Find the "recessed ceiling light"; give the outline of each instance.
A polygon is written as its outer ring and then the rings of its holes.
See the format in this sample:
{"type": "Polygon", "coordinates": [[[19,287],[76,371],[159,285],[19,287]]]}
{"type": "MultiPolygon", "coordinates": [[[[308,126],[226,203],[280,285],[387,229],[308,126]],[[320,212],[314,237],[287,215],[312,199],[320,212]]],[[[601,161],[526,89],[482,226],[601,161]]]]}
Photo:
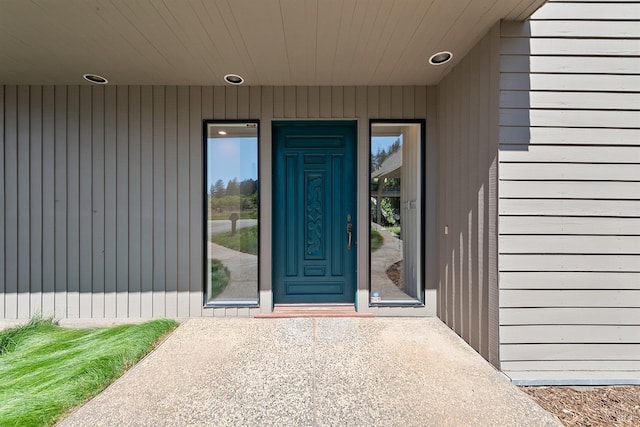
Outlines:
{"type": "Polygon", "coordinates": [[[85,74],[84,73],[83,78],[88,81],[95,84],[107,84],[108,82],[109,81],[105,78],[101,76],[93,74],[85,74]]]}
{"type": "Polygon", "coordinates": [[[225,131],[221,130],[217,132],[219,133],[217,134],[221,135],[225,135],[228,133],[225,131]]]}
{"type": "Polygon", "coordinates": [[[429,63],[432,65],[440,65],[450,61],[451,60],[453,56],[451,52],[446,51],[442,51],[436,53],[429,58],[429,63]]]}
{"type": "Polygon", "coordinates": [[[233,85],[240,85],[244,83],[244,79],[240,76],[236,74],[228,74],[224,76],[225,81],[230,84],[233,85]]]}

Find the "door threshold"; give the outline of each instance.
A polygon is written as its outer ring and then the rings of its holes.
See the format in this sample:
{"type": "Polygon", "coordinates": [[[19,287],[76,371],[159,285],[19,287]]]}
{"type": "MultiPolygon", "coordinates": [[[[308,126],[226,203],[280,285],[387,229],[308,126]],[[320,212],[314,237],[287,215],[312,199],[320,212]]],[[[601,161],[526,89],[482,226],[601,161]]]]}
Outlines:
{"type": "Polygon", "coordinates": [[[276,304],[272,313],[259,313],[254,316],[256,318],[343,318],[347,317],[358,318],[369,318],[374,317],[374,313],[369,312],[365,313],[356,312],[354,304],[276,304]]]}

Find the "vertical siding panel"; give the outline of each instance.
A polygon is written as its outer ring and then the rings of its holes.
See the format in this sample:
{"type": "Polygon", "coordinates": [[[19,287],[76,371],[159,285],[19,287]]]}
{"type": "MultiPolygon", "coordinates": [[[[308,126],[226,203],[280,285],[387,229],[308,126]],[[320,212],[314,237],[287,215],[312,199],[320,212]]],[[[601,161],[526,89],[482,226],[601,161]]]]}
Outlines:
{"type": "Polygon", "coordinates": [[[250,110],[249,106],[250,98],[249,87],[245,86],[239,86],[237,94],[238,96],[237,106],[238,116],[239,119],[248,119],[250,116],[249,112],[250,110]]]}
{"type": "Polygon", "coordinates": [[[490,78],[490,61],[489,54],[490,42],[486,37],[480,44],[480,67],[479,71],[480,81],[480,112],[479,133],[480,137],[478,158],[479,170],[478,180],[481,184],[478,196],[478,233],[479,239],[478,244],[479,258],[478,262],[479,268],[479,287],[480,343],[479,350],[481,355],[488,359],[489,355],[489,341],[488,337],[489,319],[489,293],[488,289],[489,275],[488,253],[489,247],[488,225],[489,221],[489,186],[487,170],[489,163],[489,127],[490,89],[487,83],[490,78]]]}
{"type": "MultiPolygon", "coordinates": [[[[204,281],[203,272],[204,266],[202,265],[205,254],[201,252],[199,261],[201,266],[195,277],[197,284],[196,288],[199,289],[198,309],[201,316],[212,316],[212,309],[203,309],[203,303],[204,281]]],[[[202,119],[207,119],[213,117],[213,107],[212,103],[213,97],[213,89],[210,87],[202,87],[201,113],[202,119]]],[[[250,86],[250,118],[259,117],[256,111],[255,103],[260,101],[260,92],[261,88],[256,86],[250,86]]],[[[205,231],[201,229],[201,234],[199,237],[198,247],[203,248],[203,239],[207,238],[205,231]]],[[[199,152],[203,154],[203,146],[206,142],[206,134],[203,134],[200,143],[199,152]]],[[[199,204],[203,203],[205,189],[201,189],[200,199],[199,204]]],[[[193,310],[194,305],[193,296],[194,288],[192,283],[192,299],[191,306],[193,310]]],[[[204,213],[204,206],[200,205],[202,207],[200,215],[204,213]]],[[[204,218],[200,218],[200,223],[203,224],[204,218]]],[[[193,241],[192,245],[197,245],[193,241]]],[[[203,169],[200,173],[204,174],[203,169]]],[[[201,181],[204,178],[200,177],[201,181]]]]}
{"type": "Polygon", "coordinates": [[[91,281],[92,301],[92,307],[91,311],[93,317],[101,318],[105,316],[104,298],[105,284],[105,223],[106,219],[105,212],[105,152],[104,148],[105,130],[104,126],[105,112],[105,92],[103,87],[92,87],[92,190],[91,188],[93,202],[92,233],[93,238],[91,251],[93,268],[91,281]]]}
{"type": "Polygon", "coordinates": [[[468,202],[470,189],[469,184],[469,169],[471,160],[468,155],[471,143],[468,132],[469,126],[469,102],[468,102],[470,90],[469,85],[470,76],[469,67],[469,63],[473,61],[472,55],[468,55],[468,60],[461,64],[461,70],[463,74],[462,92],[465,102],[461,102],[462,110],[461,119],[462,123],[461,127],[462,131],[461,136],[462,147],[459,160],[462,167],[460,173],[461,182],[460,187],[460,226],[461,245],[460,249],[461,259],[460,267],[461,271],[460,277],[461,281],[461,330],[462,336],[468,343],[470,335],[469,331],[470,325],[470,298],[472,285],[470,281],[469,268],[470,270],[470,233],[469,229],[471,220],[469,216],[473,214],[468,202]]]}
{"type": "Polygon", "coordinates": [[[129,230],[129,164],[128,117],[128,86],[117,86],[116,127],[116,313],[117,317],[128,317],[129,313],[128,302],[129,282],[129,244],[128,240],[129,230]]]}
{"type": "Polygon", "coordinates": [[[403,88],[400,86],[392,86],[391,89],[391,106],[390,117],[395,119],[396,118],[404,118],[403,107],[404,104],[403,99],[403,88]]]}
{"type": "Polygon", "coordinates": [[[230,86],[225,88],[225,118],[231,120],[238,119],[238,87],[234,86],[230,86]]]}
{"type": "Polygon", "coordinates": [[[274,118],[284,118],[284,88],[281,86],[276,86],[272,88],[273,94],[273,105],[272,109],[274,118]]]}
{"type": "Polygon", "coordinates": [[[438,292],[437,313],[439,318],[446,322],[446,279],[447,275],[446,248],[446,242],[448,237],[444,232],[444,228],[447,224],[446,209],[447,186],[448,182],[445,175],[446,171],[446,129],[445,125],[447,121],[445,99],[445,90],[447,81],[443,80],[436,88],[437,96],[437,122],[432,124],[432,126],[437,126],[438,140],[438,177],[440,185],[440,190],[438,193],[438,243],[438,292]]]}
{"type": "Polygon", "coordinates": [[[331,100],[331,86],[321,86],[319,89],[319,118],[331,118],[331,107],[332,109],[331,100]]]}
{"type": "Polygon", "coordinates": [[[18,317],[18,223],[19,214],[18,209],[18,117],[17,86],[5,86],[4,142],[4,161],[5,220],[4,227],[5,239],[4,243],[5,253],[5,259],[4,314],[7,319],[14,319],[18,317]]]}
{"type": "Polygon", "coordinates": [[[403,104],[402,108],[403,118],[407,119],[416,118],[414,109],[415,105],[415,86],[405,86],[401,88],[403,89],[402,96],[402,100],[403,104]]]}
{"type": "Polygon", "coordinates": [[[153,270],[154,250],[153,237],[154,227],[153,188],[154,184],[153,167],[154,156],[153,143],[153,87],[144,85],[141,89],[140,118],[140,164],[141,212],[141,266],[140,270],[141,312],[141,317],[148,318],[153,316],[153,285],[154,279],[153,270]]]}
{"type": "MultiPolygon", "coordinates": [[[[425,186],[426,206],[424,214],[426,218],[425,243],[425,289],[438,289],[439,267],[438,253],[441,234],[439,223],[439,205],[438,198],[440,190],[439,174],[439,156],[437,120],[437,88],[432,86],[428,88],[422,87],[416,88],[415,113],[417,118],[426,118],[426,140],[424,144],[426,150],[425,154],[426,172],[425,176],[426,180],[425,186]],[[420,111],[424,102],[425,113],[420,111]]],[[[432,308],[435,304],[430,301],[425,301],[432,308]]]]}
{"type": "Polygon", "coordinates": [[[454,323],[455,305],[454,294],[455,286],[455,248],[453,243],[456,231],[455,227],[454,206],[455,194],[453,179],[455,173],[454,166],[454,147],[455,143],[453,132],[455,127],[454,120],[454,86],[451,82],[447,82],[445,94],[446,101],[446,112],[447,120],[445,133],[448,137],[446,141],[446,164],[445,169],[446,173],[445,177],[447,188],[445,191],[446,195],[446,222],[449,226],[449,233],[446,238],[446,243],[445,256],[447,257],[446,288],[446,321],[449,326],[453,328],[454,323]]]}
{"type": "Polygon", "coordinates": [[[284,118],[296,118],[296,113],[297,109],[296,102],[296,87],[292,86],[286,86],[284,89],[284,118]]]}
{"type": "Polygon", "coordinates": [[[42,314],[42,240],[43,208],[42,201],[43,197],[42,188],[43,184],[42,177],[43,168],[42,145],[42,86],[32,86],[30,96],[30,110],[29,114],[30,122],[30,187],[29,191],[31,216],[30,220],[30,272],[31,282],[29,315],[42,314]]]}
{"type": "MultiPolygon", "coordinates": [[[[189,207],[190,238],[189,247],[189,316],[201,316],[203,300],[203,282],[202,278],[203,264],[202,241],[204,233],[202,216],[204,208],[203,200],[205,191],[202,184],[203,173],[202,166],[202,146],[203,142],[202,127],[202,95],[200,87],[191,87],[189,97],[190,106],[189,113],[190,127],[189,150],[190,154],[189,167],[190,194],[189,207]]],[[[245,110],[241,116],[245,118],[249,118],[249,89],[246,88],[246,99],[242,100],[240,104],[245,110]]]]}
{"type": "Polygon", "coordinates": [[[470,79],[468,136],[469,142],[468,157],[469,161],[468,176],[468,208],[469,216],[468,243],[467,252],[470,259],[469,268],[469,291],[470,295],[469,302],[469,343],[475,350],[479,348],[480,323],[478,306],[479,296],[479,288],[478,263],[479,258],[478,247],[478,229],[477,225],[478,211],[478,172],[479,168],[478,159],[479,135],[478,137],[479,107],[480,100],[478,95],[480,83],[478,72],[478,64],[480,56],[475,49],[470,59],[469,70],[470,79]]]}
{"type": "Polygon", "coordinates": [[[391,94],[391,86],[380,86],[379,91],[379,117],[382,119],[387,119],[391,118],[392,103],[391,94]]]}
{"type": "Polygon", "coordinates": [[[342,118],[344,115],[343,92],[343,87],[335,86],[331,88],[331,117],[338,118],[342,118]]]}
{"type": "MultiPolygon", "coordinates": [[[[438,288],[437,314],[439,318],[446,322],[446,250],[446,240],[448,237],[444,232],[444,228],[447,223],[445,202],[447,189],[447,180],[445,176],[446,168],[446,144],[445,140],[446,130],[445,126],[447,118],[446,113],[444,90],[446,86],[446,80],[443,80],[434,90],[437,94],[437,122],[431,125],[437,127],[438,145],[438,180],[440,184],[440,190],[438,193],[438,222],[437,226],[438,234],[438,288]]],[[[427,121],[427,126],[429,129],[429,124],[427,121]]]]}
{"type": "Polygon", "coordinates": [[[500,21],[491,30],[489,34],[491,43],[490,60],[491,72],[490,76],[489,113],[489,148],[490,152],[489,181],[488,248],[488,257],[489,317],[488,324],[489,354],[488,361],[500,369],[499,344],[499,306],[498,259],[498,166],[499,112],[500,59],[500,21]]]}
{"type": "Polygon", "coordinates": [[[92,189],[93,185],[92,174],[92,103],[90,86],[81,86],[80,91],[80,109],[79,172],[80,176],[79,189],[79,238],[80,260],[79,302],[80,306],[79,317],[84,318],[92,318],[92,275],[93,263],[92,250],[93,242],[92,217],[93,213],[92,198],[92,189]]]}
{"type": "Polygon", "coordinates": [[[452,142],[451,172],[453,202],[451,208],[450,214],[453,221],[453,234],[452,238],[453,254],[452,268],[453,274],[453,292],[452,299],[453,311],[453,329],[462,336],[461,325],[462,318],[461,313],[462,295],[461,270],[463,253],[461,253],[462,243],[461,210],[460,201],[462,197],[460,189],[461,181],[461,169],[463,169],[460,162],[462,147],[461,136],[463,124],[461,118],[463,98],[464,95],[461,86],[462,72],[460,67],[456,67],[453,71],[455,79],[459,82],[453,88],[453,116],[456,122],[452,130],[453,137],[452,142]]]}
{"type": "Polygon", "coordinates": [[[118,237],[117,218],[118,214],[117,197],[118,168],[117,153],[118,149],[117,130],[117,88],[113,86],[105,86],[104,116],[104,231],[104,317],[117,317],[117,274],[118,250],[117,243],[118,237]]]}
{"type": "Polygon", "coordinates": [[[141,133],[141,109],[140,86],[129,86],[128,134],[128,172],[129,178],[127,190],[128,194],[128,218],[129,222],[128,243],[128,259],[129,263],[128,274],[128,317],[140,317],[140,309],[141,261],[141,180],[140,174],[141,168],[140,142],[141,133]]]}
{"type": "MultiPolygon", "coordinates": [[[[213,118],[213,86],[202,87],[202,120],[209,120],[213,118]]],[[[252,97],[254,91],[254,87],[251,87],[250,91],[252,97]]]]}
{"type": "Polygon", "coordinates": [[[369,119],[373,119],[380,118],[379,109],[379,87],[367,87],[367,110],[369,119]]]}
{"type": "MultiPolygon", "coordinates": [[[[427,86],[416,86],[414,92],[414,106],[413,113],[414,117],[419,118],[426,118],[428,114],[427,103],[428,103],[427,86]]],[[[435,119],[430,125],[435,129],[436,125],[435,119]]],[[[433,91],[433,95],[435,99],[437,96],[437,91],[433,91]]],[[[438,106],[434,103],[433,106],[435,108],[438,106]]],[[[427,126],[429,129],[429,122],[427,122],[427,126]]]]}
{"type": "MultiPolygon", "coordinates": [[[[152,141],[153,159],[153,285],[153,303],[152,312],[154,317],[166,316],[166,303],[165,299],[166,281],[166,253],[167,249],[166,230],[166,190],[165,129],[165,87],[155,86],[153,90],[153,137],[152,141]]],[[[212,91],[212,101],[214,93],[212,91]]]]}
{"type": "Polygon", "coordinates": [[[30,268],[30,230],[31,214],[29,189],[30,191],[30,137],[29,120],[30,88],[26,86],[18,86],[17,100],[18,120],[17,147],[17,171],[18,180],[17,184],[18,214],[18,240],[16,249],[18,253],[17,314],[18,318],[28,318],[30,306],[29,296],[31,283],[30,268]]]}
{"type": "MultiPolygon", "coordinates": [[[[55,138],[55,99],[53,86],[45,86],[43,90],[43,125],[42,129],[43,141],[43,172],[42,176],[43,189],[43,242],[43,263],[42,268],[43,284],[42,315],[46,317],[54,316],[55,268],[55,217],[54,213],[55,207],[55,138]]],[[[0,216],[3,215],[4,210],[1,204],[4,197],[0,196],[0,216]]],[[[3,260],[2,248],[0,252],[0,266],[3,260]]],[[[4,223],[2,216],[0,217],[0,223],[4,223]]],[[[0,273],[0,280],[5,276],[0,273]]],[[[4,162],[0,160],[0,168],[4,162]]],[[[4,115],[0,111],[0,117],[4,115]]],[[[5,230],[0,230],[1,234],[5,230]]],[[[0,241],[5,241],[1,237],[0,241]]]]}
{"type": "MultiPolygon", "coordinates": [[[[370,178],[369,164],[370,158],[369,126],[367,106],[367,87],[363,86],[354,87],[354,94],[347,96],[353,98],[353,110],[352,117],[358,118],[358,134],[357,157],[358,161],[357,172],[357,178],[359,182],[369,182],[370,178]]],[[[369,212],[370,201],[368,192],[362,192],[357,194],[357,218],[367,218],[367,221],[359,221],[356,232],[360,236],[368,236],[370,231],[369,212]]],[[[357,280],[357,286],[359,290],[369,290],[369,256],[358,257],[357,264],[358,271],[357,280]]],[[[365,249],[365,253],[369,253],[370,249],[369,244],[369,238],[361,239],[367,247],[365,249]]],[[[363,308],[358,307],[359,311],[363,308]]],[[[350,100],[347,104],[351,104],[350,100]]]]}
{"type": "Polygon", "coordinates": [[[70,86],[68,90],[67,111],[67,185],[67,262],[67,317],[79,317],[80,313],[79,307],[80,255],[80,210],[79,201],[80,197],[79,188],[80,173],[79,140],[79,130],[80,126],[79,119],[79,86],[70,86]]]}
{"type": "MultiPolygon", "coordinates": [[[[368,104],[367,99],[368,91],[366,86],[355,86],[354,103],[354,117],[361,119],[359,120],[366,123],[364,129],[359,129],[359,135],[365,139],[368,146],[369,141],[368,140],[369,136],[368,123],[367,124],[368,110],[367,111],[368,104]],[[361,132],[364,130],[364,133],[361,132]]],[[[369,173],[367,170],[367,179],[369,173]]],[[[367,146],[367,153],[369,149],[367,146]]],[[[369,161],[367,158],[367,162],[369,161]]]]}
{"type": "Polygon", "coordinates": [[[169,85],[166,89],[165,100],[165,169],[165,210],[166,220],[165,224],[166,246],[166,276],[165,315],[169,317],[177,317],[178,313],[178,243],[178,167],[178,162],[177,107],[177,88],[169,85]]]}
{"type": "Polygon", "coordinates": [[[308,118],[308,98],[307,94],[308,88],[303,86],[297,86],[296,89],[296,117],[301,118],[308,118]]]}
{"type": "Polygon", "coordinates": [[[221,120],[225,119],[225,109],[226,87],[222,86],[217,86],[213,88],[213,118],[216,120],[221,120]]]}
{"type": "Polygon", "coordinates": [[[262,88],[257,86],[251,86],[250,89],[250,96],[249,100],[250,104],[250,114],[249,118],[254,119],[260,119],[261,103],[261,94],[262,88]]]}
{"type": "MultiPolygon", "coordinates": [[[[259,283],[260,291],[271,291],[271,268],[272,262],[270,250],[265,250],[272,240],[271,216],[272,208],[271,197],[272,191],[271,184],[272,168],[271,164],[272,154],[271,150],[272,142],[272,131],[271,120],[273,117],[273,87],[263,87],[261,95],[261,127],[260,131],[261,139],[259,166],[260,194],[260,208],[262,219],[260,226],[260,237],[262,256],[259,263],[259,283]]],[[[264,299],[261,304],[265,304],[264,299]]],[[[270,311],[270,307],[265,309],[270,311]]],[[[217,315],[215,312],[211,315],[217,315]]]]}
{"type": "MultiPolygon", "coordinates": [[[[440,161],[439,186],[440,190],[439,227],[438,233],[442,233],[442,228],[449,224],[449,234],[440,238],[441,263],[438,301],[440,317],[486,358],[496,365],[497,360],[490,350],[488,339],[492,326],[489,321],[493,309],[497,308],[497,300],[489,298],[490,291],[495,299],[495,288],[492,292],[488,286],[490,277],[497,279],[497,269],[491,277],[489,268],[488,255],[497,255],[497,248],[490,246],[490,239],[497,231],[497,210],[490,210],[488,204],[492,197],[497,196],[495,182],[491,177],[495,170],[495,158],[497,142],[497,108],[498,92],[494,86],[498,78],[497,63],[492,44],[496,39],[496,25],[438,85],[438,132],[440,161]]],[[[493,350],[498,350],[494,342],[493,350]]]]}
{"type": "MultiPolygon", "coordinates": [[[[190,247],[189,243],[190,231],[189,205],[190,197],[189,165],[190,157],[189,153],[190,147],[189,88],[185,86],[178,87],[177,101],[177,183],[178,187],[177,202],[178,221],[177,226],[178,233],[177,238],[178,282],[177,280],[178,294],[177,316],[186,318],[189,314],[189,290],[190,274],[189,265],[190,247]]],[[[232,98],[236,104],[235,109],[237,115],[237,88],[234,87],[233,95],[227,92],[227,103],[232,98]]]]}
{"type": "Polygon", "coordinates": [[[308,118],[316,118],[320,117],[320,88],[317,86],[313,86],[308,88],[308,118]]]}
{"type": "Polygon", "coordinates": [[[0,186],[0,242],[4,243],[0,245],[0,318],[5,318],[5,247],[6,243],[5,236],[5,188],[6,184],[5,169],[5,156],[4,152],[5,142],[5,128],[4,124],[5,116],[5,86],[0,85],[0,141],[3,148],[0,152],[0,176],[3,177],[3,182],[0,186]]]}
{"type": "Polygon", "coordinates": [[[343,90],[343,106],[344,104],[343,117],[346,118],[352,118],[356,117],[355,114],[355,86],[346,86],[343,90]]]}

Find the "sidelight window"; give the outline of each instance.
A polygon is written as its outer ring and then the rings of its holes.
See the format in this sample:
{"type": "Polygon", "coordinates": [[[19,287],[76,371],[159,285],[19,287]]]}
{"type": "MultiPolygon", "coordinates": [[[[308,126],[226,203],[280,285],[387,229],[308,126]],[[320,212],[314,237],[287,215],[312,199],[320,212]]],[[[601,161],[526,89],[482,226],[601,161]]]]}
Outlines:
{"type": "Polygon", "coordinates": [[[370,132],[370,271],[370,304],[421,304],[423,300],[423,211],[423,146],[424,136],[422,122],[400,122],[372,121],[370,132]]]}
{"type": "Polygon", "coordinates": [[[205,305],[256,305],[258,301],[259,203],[258,158],[258,122],[205,122],[205,217],[206,221],[205,254],[205,305]]]}

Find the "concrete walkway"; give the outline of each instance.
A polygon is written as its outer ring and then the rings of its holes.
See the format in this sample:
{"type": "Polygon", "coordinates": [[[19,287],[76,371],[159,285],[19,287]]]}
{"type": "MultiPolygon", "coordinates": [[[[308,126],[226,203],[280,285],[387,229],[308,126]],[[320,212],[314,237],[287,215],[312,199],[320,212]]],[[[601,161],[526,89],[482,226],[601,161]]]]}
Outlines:
{"type": "Polygon", "coordinates": [[[504,378],[436,318],[316,319],[203,319],[188,319],[159,348],[98,396],[63,421],[62,426],[434,426],[548,426],[560,424],[504,378]]]}
{"type": "Polygon", "coordinates": [[[387,269],[396,262],[403,260],[402,241],[386,229],[378,224],[372,222],[371,227],[375,229],[383,238],[383,245],[371,254],[371,289],[372,293],[377,291],[383,301],[398,301],[415,300],[395,285],[387,275],[387,269]]]}
{"type": "Polygon", "coordinates": [[[252,299],[258,298],[257,297],[258,257],[255,255],[239,252],[217,244],[209,242],[208,245],[210,257],[220,260],[229,269],[230,275],[230,281],[221,294],[217,296],[216,301],[234,301],[252,299]]]}

